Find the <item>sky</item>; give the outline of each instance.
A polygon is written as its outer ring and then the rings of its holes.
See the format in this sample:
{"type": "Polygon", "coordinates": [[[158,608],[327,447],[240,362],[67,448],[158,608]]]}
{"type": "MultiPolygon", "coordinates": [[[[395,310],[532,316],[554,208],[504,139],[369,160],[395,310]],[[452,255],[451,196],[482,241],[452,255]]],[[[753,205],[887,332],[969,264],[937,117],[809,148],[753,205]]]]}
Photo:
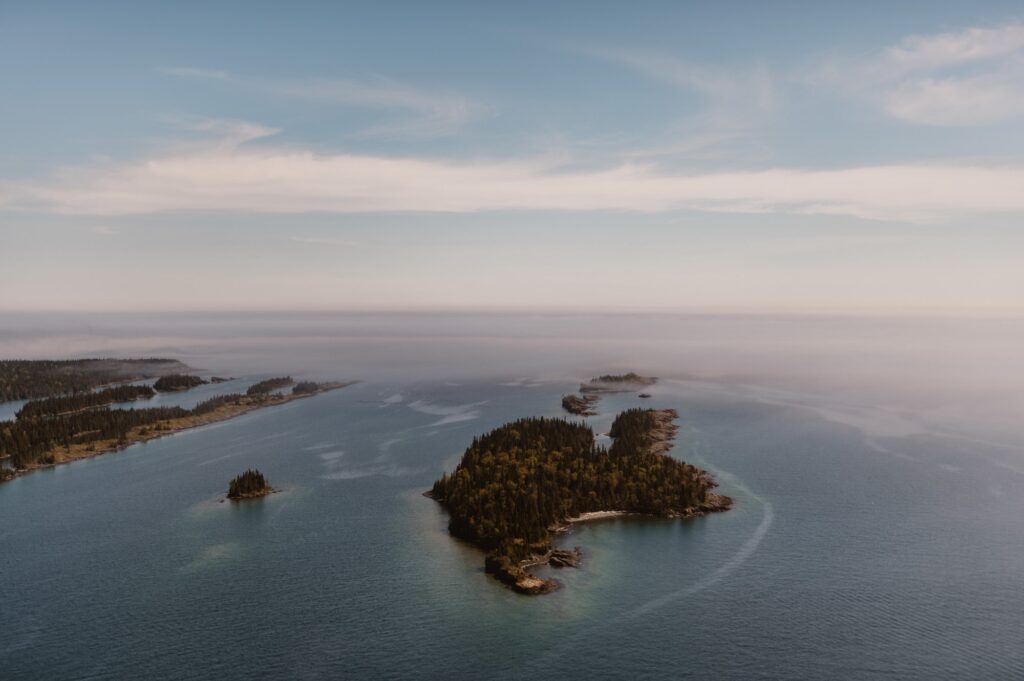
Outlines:
{"type": "Polygon", "coordinates": [[[573,2],[459,3],[63,2],[0,0],[0,311],[464,309],[474,310],[949,311],[1020,314],[1024,308],[1024,7],[1019,2],[573,2]]]}

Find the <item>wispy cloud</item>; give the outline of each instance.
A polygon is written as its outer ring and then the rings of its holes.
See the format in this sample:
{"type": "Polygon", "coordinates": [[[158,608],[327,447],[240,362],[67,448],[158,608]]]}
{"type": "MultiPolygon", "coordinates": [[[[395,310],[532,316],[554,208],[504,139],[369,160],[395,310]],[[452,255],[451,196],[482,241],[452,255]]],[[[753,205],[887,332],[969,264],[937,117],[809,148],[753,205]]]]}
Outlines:
{"type": "Polygon", "coordinates": [[[192,117],[184,118],[178,117],[177,121],[181,127],[203,133],[219,139],[222,146],[233,147],[244,143],[276,134],[280,130],[249,121],[233,119],[203,118],[192,117]]]}
{"type": "Polygon", "coordinates": [[[573,51],[635,72],[641,77],[691,96],[692,101],[681,103],[678,110],[667,110],[673,121],[658,134],[655,142],[646,141],[622,154],[634,158],[671,157],[717,161],[742,158],[747,159],[763,155],[764,150],[757,133],[771,121],[781,101],[779,84],[776,75],[763,63],[734,67],[713,67],[685,60],[667,53],[626,47],[581,47],[573,51]]]}
{"type": "Polygon", "coordinates": [[[884,63],[900,72],[910,72],[943,68],[987,60],[1008,55],[1019,54],[1024,48],[1024,23],[1013,23],[1002,26],[990,28],[975,27],[960,31],[924,36],[908,36],[898,44],[887,49],[884,56],[884,63]]]}
{"type": "Polygon", "coordinates": [[[692,118],[704,133],[732,133],[759,125],[791,95],[794,82],[805,81],[872,104],[894,119],[930,126],[980,126],[1024,115],[1024,22],[987,27],[973,27],[946,33],[907,36],[895,44],[866,57],[834,57],[813,68],[809,80],[793,72],[774,70],[759,62],[746,67],[710,67],[663,53],[624,48],[584,49],[584,53],[633,70],[649,78],[695,93],[703,100],[704,109],[692,118]]]}
{"type": "Polygon", "coordinates": [[[1024,24],[1013,23],[989,28],[975,27],[956,32],[908,37],[868,59],[836,59],[828,62],[820,72],[822,81],[854,97],[872,101],[890,116],[907,122],[937,126],[963,126],[984,125],[1024,114],[1024,24]]]}
{"type": "Polygon", "coordinates": [[[635,70],[649,77],[670,85],[695,91],[705,97],[712,108],[722,112],[728,110],[736,112],[769,111],[776,106],[775,84],[772,75],[764,65],[759,64],[743,69],[715,69],[679,59],[667,54],[632,49],[615,48],[589,51],[593,55],[635,70]]]}
{"type": "Polygon", "coordinates": [[[486,107],[472,99],[456,93],[428,91],[385,78],[362,80],[328,79],[272,80],[242,76],[219,70],[175,67],[160,69],[160,73],[177,77],[218,81],[260,92],[270,96],[314,100],[342,106],[401,112],[403,116],[360,130],[358,134],[424,137],[443,136],[453,134],[486,111],[486,107]]]}
{"type": "Polygon", "coordinates": [[[463,212],[510,210],[611,211],[667,212],[679,210],[829,214],[909,221],[933,221],[958,216],[996,212],[1024,212],[1024,168],[957,164],[882,165],[833,169],[774,168],[769,170],[692,173],[665,170],[651,164],[625,163],[584,170],[547,158],[460,161],[426,158],[344,154],[319,154],[305,150],[267,146],[213,144],[206,149],[181,151],[136,161],[65,168],[46,182],[11,183],[0,187],[10,206],[80,215],[118,215],[186,211],[218,211],[266,213],[463,212]]]}
{"type": "Polygon", "coordinates": [[[1024,70],[1019,77],[1001,74],[964,78],[923,78],[901,83],[891,88],[882,98],[883,109],[892,116],[910,122],[939,126],[966,126],[990,124],[1014,116],[1024,115],[1024,88],[1021,84],[1024,76],[1024,70]]]}

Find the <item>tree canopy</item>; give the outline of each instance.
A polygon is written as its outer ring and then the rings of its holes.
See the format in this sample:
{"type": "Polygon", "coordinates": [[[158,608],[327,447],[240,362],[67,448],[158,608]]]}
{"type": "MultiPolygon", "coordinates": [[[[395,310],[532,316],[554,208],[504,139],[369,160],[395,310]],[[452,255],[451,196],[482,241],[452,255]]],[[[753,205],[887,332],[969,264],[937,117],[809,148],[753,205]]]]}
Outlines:
{"type": "Polygon", "coordinates": [[[561,419],[527,418],[514,421],[473,440],[455,470],[435,482],[430,495],[444,505],[450,514],[449,528],[452,535],[473,542],[493,554],[519,560],[550,547],[549,528],[572,516],[591,511],[612,510],[661,515],[681,514],[705,504],[715,484],[703,470],[653,450],[662,421],[654,410],[632,409],[619,414],[612,425],[613,444],[608,448],[595,444],[593,431],[586,425],[561,419]]]}
{"type": "Polygon", "coordinates": [[[237,499],[265,494],[271,490],[271,488],[264,475],[257,469],[249,469],[244,472],[230,481],[227,495],[229,499],[237,499]]]}

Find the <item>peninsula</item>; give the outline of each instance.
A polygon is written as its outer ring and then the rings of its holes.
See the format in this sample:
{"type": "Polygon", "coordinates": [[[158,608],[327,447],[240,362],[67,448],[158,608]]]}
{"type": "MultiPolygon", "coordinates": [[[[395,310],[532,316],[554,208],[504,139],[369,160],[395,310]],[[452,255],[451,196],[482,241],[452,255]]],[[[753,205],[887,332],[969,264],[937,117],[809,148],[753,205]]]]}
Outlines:
{"type": "Polygon", "coordinates": [[[527,568],[549,562],[552,566],[575,565],[580,554],[553,548],[552,535],[565,529],[568,523],[609,515],[638,514],[668,518],[689,518],[729,509],[733,500],[712,491],[717,485],[707,472],[666,455],[676,431],[674,410],[630,409],[618,415],[611,428],[612,445],[607,448],[595,444],[593,431],[584,424],[549,418],[526,418],[511,422],[473,440],[454,472],[443,475],[426,495],[441,503],[449,513],[449,533],[486,551],[485,570],[518,592],[529,594],[545,593],[557,588],[557,581],[537,578],[527,568]]]}
{"type": "MultiPolygon", "coordinates": [[[[213,397],[187,409],[178,406],[131,409],[111,408],[114,403],[151,398],[155,392],[147,386],[119,386],[102,390],[58,394],[25,403],[13,421],[0,421],[0,483],[36,469],[48,467],[123,449],[130,445],[188,429],[236,417],[254,410],[277,405],[347,386],[352,383],[323,383],[303,382],[290,391],[283,390],[294,383],[289,376],[262,381],[251,386],[245,394],[235,393],[213,397]]],[[[42,367],[27,373],[33,376],[47,375],[61,377],[62,373],[53,374],[50,367],[67,368],[62,362],[44,362],[42,367]]],[[[87,360],[110,366],[138,367],[137,360],[87,360]]],[[[173,360],[152,360],[165,369],[188,368],[173,360]]],[[[74,373],[76,384],[89,383],[98,379],[74,373]]],[[[51,384],[62,390],[67,383],[54,379],[51,384]]],[[[104,371],[104,379],[114,375],[104,371]]],[[[26,388],[15,388],[21,395],[26,388]]],[[[74,363],[76,372],[82,368],[74,363]]]]}

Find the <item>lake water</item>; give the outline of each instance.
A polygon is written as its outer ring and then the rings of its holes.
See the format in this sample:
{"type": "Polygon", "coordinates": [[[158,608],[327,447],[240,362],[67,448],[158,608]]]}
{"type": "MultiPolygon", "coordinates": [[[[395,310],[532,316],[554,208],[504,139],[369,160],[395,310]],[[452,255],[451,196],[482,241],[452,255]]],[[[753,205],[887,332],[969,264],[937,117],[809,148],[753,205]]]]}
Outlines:
{"type": "MultiPolygon", "coordinates": [[[[188,362],[240,381],[203,387],[203,395],[237,391],[258,375],[304,371],[322,379],[364,378],[358,385],[24,477],[0,487],[0,675],[4,679],[518,679],[964,679],[1024,679],[1024,441],[1015,425],[1014,356],[989,353],[984,366],[1005,358],[999,381],[954,381],[966,364],[944,345],[920,396],[891,387],[928,362],[878,350],[858,364],[873,381],[859,380],[847,360],[839,371],[814,370],[817,381],[793,381],[781,368],[829,365],[801,345],[765,341],[765,329],[715,354],[708,320],[660,328],[680,343],[674,357],[622,339],[572,348],[562,332],[540,333],[541,321],[496,320],[493,335],[467,333],[463,319],[456,334],[384,335],[304,329],[302,350],[281,351],[296,339],[264,332],[261,346],[192,330],[173,347],[188,362]],[[623,407],[675,407],[683,427],[673,454],[711,470],[737,503],[729,513],[688,521],[616,519],[578,525],[564,541],[585,551],[581,570],[546,571],[565,587],[542,598],[516,595],[483,574],[483,555],[447,536],[444,510],[420,493],[455,463],[473,436],[522,415],[559,415],[560,396],[574,389],[572,369],[617,370],[625,364],[663,376],[649,401],[626,395],[605,396],[591,424],[600,433],[623,407]],[[220,503],[229,479],[249,466],[261,469],[282,492],[249,504],[220,503]],[[416,347],[413,353],[376,354],[360,365],[354,347],[416,347]],[[518,351],[504,360],[492,349],[511,339],[518,351]],[[705,333],[698,353],[684,327],[705,333]],[[730,355],[741,370],[723,374],[730,355]]],[[[109,330],[75,342],[77,356],[137,349],[109,330]]],[[[1004,322],[995,341],[984,327],[977,337],[1001,347],[1019,339],[1020,322],[1004,322]]],[[[834,359],[855,354],[817,338],[834,359]]]]}

